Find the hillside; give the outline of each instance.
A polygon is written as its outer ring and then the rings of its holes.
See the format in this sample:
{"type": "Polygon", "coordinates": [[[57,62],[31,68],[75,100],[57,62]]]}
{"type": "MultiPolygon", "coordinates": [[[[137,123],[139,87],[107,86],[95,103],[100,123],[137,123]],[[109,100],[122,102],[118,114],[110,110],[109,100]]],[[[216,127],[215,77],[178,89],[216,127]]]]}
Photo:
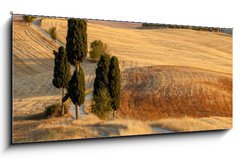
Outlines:
{"type": "Polygon", "coordinates": [[[41,23],[40,18],[29,27],[18,16],[14,16],[13,35],[13,137],[14,143],[73,139],[148,134],[187,131],[222,129],[231,128],[232,124],[232,37],[226,34],[210,32],[179,29],[137,29],[140,23],[132,23],[88,20],[88,42],[95,40],[101,40],[109,46],[110,53],[118,57],[120,63],[122,87],[121,96],[121,106],[114,121],[101,120],[92,114],[87,114],[91,103],[90,99],[95,75],[96,64],[87,58],[80,64],[84,70],[87,92],[89,99],[82,105],[80,110],[86,111],[85,116],[81,116],[79,120],[75,121],[74,113],[70,112],[73,106],[69,101],[70,113],[66,116],[53,118],[42,118],[46,107],[60,102],[61,96],[61,91],[52,85],[54,60],[52,52],[58,48],[62,43],[66,44],[67,23],[66,19],[43,18],[41,23]],[[52,41],[47,32],[49,27],[57,27],[57,42],[52,41]]]}
{"type": "MultiPolygon", "coordinates": [[[[126,68],[130,67],[134,67],[158,65],[169,65],[186,66],[199,68],[228,74],[232,74],[232,37],[229,35],[221,33],[210,32],[181,29],[155,29],[145,30],[121,27],[121,24],[116,27],[110,27],[109,22],[107,20],[108,25],[89,21],[88,24],[88,38],[89,43],[94,40],[99,39],[107,43],[112,54],[117,56],[120,60],[122,66],[126,68]]],[[[67,30],[67,19],[42,19],[42,27],[47,30],[54,25],[58,31],[60,42],[61,40],[64,44],[67,30]]]]}
{"type": "Polygon", "coordinates": [[[55,43],[49,38],[40,32],[37,28],[32,25],[30,26],[26,26],[26,24],[21,20],[15,20],[13,26],[13,48],[14,76],[16,77],[20,77],[24,75],[31,75],[41,73],[45,73],[53,70],[53,53],[52,55],[53,50],[56,50],[59,46],[55,43]]]}
{"type": "Polygon", "coordinates": [[[165,118],[179,118],[187,116],[190,117],[209,117],[211,116],[232,117],[232,80],[231,76],[199,69],[187,67],[171,66],[150,66],[148,67],[129,69],[125,70],[122,74],[122,86],[121,107],[119,114],[121,117],[129,119],[148,120],[155,120],[165,118]]]}

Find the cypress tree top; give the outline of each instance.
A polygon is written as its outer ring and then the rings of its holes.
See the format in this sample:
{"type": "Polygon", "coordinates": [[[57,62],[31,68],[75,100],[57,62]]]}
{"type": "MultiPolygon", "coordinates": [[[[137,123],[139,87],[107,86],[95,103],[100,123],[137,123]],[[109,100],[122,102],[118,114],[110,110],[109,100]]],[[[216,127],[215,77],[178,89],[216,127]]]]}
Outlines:
{"type": "Polygon", "coordinates": [[[71,99],[74,104],[79,106],[83,104],[85,99],[85,80],[83,71],[81,67],[79,67],[79,71],[77,71],[75,70],[73,75],[69,83],[69,90],[68,88],[69,95],[71,99]]]}
{"type": "Polygon", "coordinates": [[[108,86],[108,74],[109,68],[110,56],[108,54],[104,54],[103,56],[102,54],[98,63],[98,66],[96,70],[96,77],[94,83],[94,89],[93,94],[98,94],[99,90],[105,88],[109,87],[108,86]]]}
{"type": "Polygon", "coordinates": [[[69,80],[70,82],[71,75],[70,68],[70,64],[68,63],[65,49],[62,45],[60,48],[59,46],[58,52],[54,51],[55,59],[54,73],[53,75],[54,77],[52,81],[53,85],[57,88],[66,88],[68,85],[69,80]]]}
{"type": "Polygon", "coordinates": [[[68,28],[66,40],[67,41],[66,45],[66,49],[69,62],[73,65],[75,65],[80,62],[86,57],[87,53],[87,21],[82,19],[69,19],[68,22],[68,28]]]}
{"type": "Polygon", "coordinates": [[[110,97],[112,98],[111,105],[113,110],[117,110],[119,108],[120,104],[120,96],[121,82],[120,75],[119,62],[117,57],[113,56],[110,61],[108,77],[109,81],[109,85],[108,86],[110,97]]]}

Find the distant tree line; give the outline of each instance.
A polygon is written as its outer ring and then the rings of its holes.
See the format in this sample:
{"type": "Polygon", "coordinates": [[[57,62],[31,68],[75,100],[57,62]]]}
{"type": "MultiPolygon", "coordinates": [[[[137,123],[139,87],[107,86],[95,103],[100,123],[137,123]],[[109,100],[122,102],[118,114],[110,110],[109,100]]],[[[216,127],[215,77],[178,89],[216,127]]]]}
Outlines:
{"type": "Polygon", "coordinates": [[[222,32],[226,33],[226,29],[231,29],[229,28],[210,27],[198,26],[182,25],[169,24],[165,24],[149,23],[142,23],[141,29],[157,29],[162,28],[162,29],[166,28],[181,29],[188,29],[200,31],[218,32],[222,32]]]}

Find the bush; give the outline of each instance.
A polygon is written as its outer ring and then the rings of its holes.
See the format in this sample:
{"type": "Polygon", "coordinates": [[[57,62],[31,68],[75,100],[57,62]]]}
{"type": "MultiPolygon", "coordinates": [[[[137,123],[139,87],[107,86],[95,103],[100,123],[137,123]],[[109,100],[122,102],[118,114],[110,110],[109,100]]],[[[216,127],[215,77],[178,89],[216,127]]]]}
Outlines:
{"type": "MultiPolygon", "coordinates": [[[[59,104],[55,104],[51,105],[45,108],[45,115],[48,117],[54,117],[62,115],[61,114],[61,108],[59,104]]],[[[68,114],[69,113],[68,106],[64,104],[64,110],[65,110],[64,114],[68,114]]]]}
{"type": "Polygon", "coordinates": [[[112,109],[110,103],[111,100],[108,92],[107,88],[102,88],[104,89],[99,90],[98,95],[93,95],[93,99],[92,103],[93,102],[91,106],[91,112],[98,116],[101,119],[107,119],[109,117],[109,113],[110,113],[112,109]]]}
{"type": "Polygon", "coordinates": [[[92,42],[90,47],[91,47],[90,53],[89,51],[90,57],[91,59],[95,59],[99,60],[99,59],[102,54],[108,54],[108,51],[107,44],[105,44],[100,40],[96,40],[92,42]]]}
{"type": "Polygon", "coordinates": [[[57,39],[57,34],[56,27],[53,27],[49,28],[49,33],[51,37],[54,41],[57,39]]]}
{"type": "Polygon", "coordinates": [[[29,25],[37,18],[33,16],[23,16],[23,20],[29,25]]]}

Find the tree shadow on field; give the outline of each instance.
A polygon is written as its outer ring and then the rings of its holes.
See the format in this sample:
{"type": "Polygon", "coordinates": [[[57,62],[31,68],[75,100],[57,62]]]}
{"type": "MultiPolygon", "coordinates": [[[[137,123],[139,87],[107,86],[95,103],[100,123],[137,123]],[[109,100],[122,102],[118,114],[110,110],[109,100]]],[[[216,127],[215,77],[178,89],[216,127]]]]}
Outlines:
{"type": "Polygon", "coordinates": [[[22,120],[36,120],[47,119],[48,118],[46,114],[43,112],[42,113],[32,114],[34,115],[22,116],[15,116],[13,117],[13,121],[22,120]]]}

